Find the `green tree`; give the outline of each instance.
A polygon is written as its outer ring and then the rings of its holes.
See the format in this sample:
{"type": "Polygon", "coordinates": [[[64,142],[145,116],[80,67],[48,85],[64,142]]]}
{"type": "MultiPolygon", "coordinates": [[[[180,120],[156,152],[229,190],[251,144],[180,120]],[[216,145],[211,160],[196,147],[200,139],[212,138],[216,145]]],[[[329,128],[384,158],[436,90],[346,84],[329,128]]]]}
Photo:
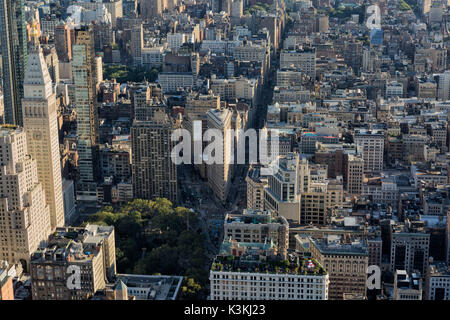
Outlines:
{"type": "Polygon", "coordinates": [[[116,247],[117,271],[123,273],[150,274],[160,273],[170,275],[180,275],[188,277],[194,282],[186,285],[186,297],[192,298],[206,296],[204,289],[208,282],[209,270],[210,265],[206,253],[206,239],[203,234],[199,234],[196,230],[200,229],[198,215],[189,209],[182,207],[174,208],[172,203],[168,200],[163,198],[152,200],[135,199],[117,208],[107,206],[89,218],[87,223],[91,223],[107,225],[113,225],[115,229],[116,247]]]}

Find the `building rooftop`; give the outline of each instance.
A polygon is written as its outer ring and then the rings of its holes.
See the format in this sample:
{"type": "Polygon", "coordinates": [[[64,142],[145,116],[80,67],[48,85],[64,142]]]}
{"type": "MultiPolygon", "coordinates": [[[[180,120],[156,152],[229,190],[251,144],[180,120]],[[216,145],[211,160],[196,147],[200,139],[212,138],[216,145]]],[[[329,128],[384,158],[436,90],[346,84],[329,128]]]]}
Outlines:
{"type": "Polygon", "coordinates": [[[367,242],[362,239],[353,239],[353,241],[348,243],[341,242],[341,237],[336,235],[327,235],[327,237],[323,239],[316,239],[310,238],[310,240],[322,254],[328,254],[357,255],[361,255],[365,256],[368,255],[368,251],[367,242]]]}
{"type": "Polygon", "coordinates": [[[253,210],[249,209],[244,209],[242,214],[227,214],[225,218],[225,223],[232,224],[238,223],[245,224],[268,224],[275,223],[287,225],[287,220],[282,217],[273,217],[270,211],[253,210]]]}
{"type": "MultiPolygon", "coordinates": [[[[117,281],[124,284],[127,288],[129,293],[136,289],[140,289],[145,292],[146,300],[176,300],[180,292],[181,285],[183,280],[182,276],[153,275],[152,275],[117,274],[117,281]]],[[[145,296],[137,296],[136,300],[143,300],[145,296]]]]}
{"type": "Polygon", "coordinates": [[[84,228],[70,227],[65,227],[57,228],[55,232],[49,237],[48,245],[44,248],[40,248],[33,253],[31,259],[31,263],[64,263],[68,261],[86,262],[94,258],[99,252],[99,246],[105,238],[109,236],[114,231],[114,227],[93,225],[88,225],[84,228]]]}
{"type": "Polygon", "coordinates": [[[223,241],[221,248],[212,265],[211,271],[220,272],[241,272],[258,273],[281,274],[299,275],[322,276],[327,274],[326,270],[314,259],[308,259],[296,253],[289,253],[287,259],[282,258],[277,252],[276,246],[272,243],[257,243],[237,242],[229,238],[223,241]]]}

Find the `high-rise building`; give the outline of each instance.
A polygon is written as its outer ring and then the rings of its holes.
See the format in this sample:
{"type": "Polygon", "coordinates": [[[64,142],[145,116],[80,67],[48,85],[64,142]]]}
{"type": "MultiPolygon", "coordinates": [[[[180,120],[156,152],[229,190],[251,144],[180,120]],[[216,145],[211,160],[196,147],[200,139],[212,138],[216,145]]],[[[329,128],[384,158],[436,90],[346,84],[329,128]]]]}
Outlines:
{"type": "Polygon", "coordinates": [[[433,0],[423,0],[419,2],[420,4],[420,12],[422,16],[424,16],[429,12],[430,12],[432,1],[433,0]]]}
{"type": "Polygon", "coordinates": [[[437,98],[441,100],[448,100],[450,96],[450,71],[446,71],[437,75],[436,74],[437,83],[438,81],[437,94],[437,98]]]}
{"type": "Polygon", "coordinates": [[[164,4],[164,0],[139,0],[140,10],[142,19],[145,20],[151,20],[158,17],[162,15],[163,10],[165,9],[164,4]]]}
{"type": "Polygon", "coordinates": [[[45,191],[45,198],[50,210],[51,226],[53,231],[56,227],[64,226],[64,210],[62,192],[62,185],[59,142],[57,116],[55,92],[54,92],[51,79],[45,62],[41,48],[36,40],[35,44],[30,47],[25,75],[24,88],[24,97],[22,101],[23,119],[24,129],[27,135],[28,151],[32,158],[36,160],[38,172],[38,179],[45,191]]]}
{"type": "Polygon", "coordinates": [[[208,183],[214,194],[222,203],[226,202],[231,185],[231,180],[233,176],[233,166],[231,162],[233,155],[231,151],[231,146],[233,137],[226,133],[232,128],[232,120],[233,112],[229,109],[213,109],[207,112],[207,117],[208,129],[212,129],[219,130],[223,137],[223,142],[222,159],[215,159],[218,161],[207,166],[207,173],[208,183]]]}
{"type": "Polygon", "coordinates": [[[300,223],[304,224],[325,225],[327,221],[327,193],[322,190],[312,190],[307,192],[302,192],[300,198],[300,223]]]}
{"type": "Polygon", "coordinates": [[[410,275],[404,270],[396,270],[394,275],[394,279],[393,300],[422,300],[422,280],[417,273],[413,273],[410,275]]]}
{"type": "Polygon", "coordinates": [[[284,217],[272,217],[271,212],[258,210],[244,209],[242,214],[228,214],[225,216],[224,227],[224,237],[230,237],[238,242],[259,243],[269,242],[271,241],[277,246],[280,251],[280,253],[286,257],[289,244],[289,225],[287,221],[284,217]]]}
{"type": "Polygon", "coordinates": [[[359,41],[350,41],[345,43],[345,47],[344,60],[347,65],[352,68],[355,75],[358,75],[359,73],[362,61],[363,46],[361,42],[359,41]]]}
{"type": "Polygon", "coordinates": [[[348,193],[355,195],[360,195],[363,190],[364,168],[364,160],[361,158],[354,155],[348,155],[347,160],[346,184],[348,193]]]}
{"type": "Polygon", "coordinates": [[[370,34],[370,41],[371,45],[382,45],[383,43],[383,33],[382,29],[371,29],[370,34]]]}
{"type": "Polygon", "coordinates": [[[249,209],[264,210],[264,190],[267,185],[268,181],[266,176],[261,175],[261,166],[256,165],[252,165],[250,168],[246,177],[247,195],[247,208],[249,209]]]}
{"type": "Polygon", "coordinates": [[[2,93],[0,93],[0,123],[3,123],[4,121],[4,98],[2,93]]]}
{"type": "Polygon", "coordinates": [[[77,187],[77,199],[81,201],[96,202],[97,200],[96,192],[97,182],[99,177],[98,154],[98,144],[99,140],[98,131],[98,115],[96,91],[95,66],[94,43],[92,28],[91,26],[83,26],[75,30],[75,43],[73,46],[73,70],[74,92],[74,104],[77,115],[77,136],[78,134],[77,148],[79,159],[79,179],[77,187]]]}
{"type": "Polygon", "coordinates": [[[175,142],[171,141],[171,135],[174,129],[174,125],[164,109],[159,108],[153,113],[153,117],[146,121],[134,120],[131,130],[132,150],[132,170],[133,192],[135,197],[145,199],[153,199],[157,197],[163,197],[168,199],[173,202],[177,202],[177,169],[175,164],[171,158],[171,152],[175,145],[175,142]]]}
{"type": "Polygon", "coordinates": [[[369,237],[367,240],[369,257],[368,262],[369,266],[374,265],[381,266],[382,258],[382,241],[381,237],[369,237]]]}
{"type": "Polygon", "coordinates": [[[338,235],[328,235],[326,239],[317,239],[309,238],[311,254],[328,272],[330,281],[329,290],[329,300],[342,300],[345,294],[354,294],[362,297],[366,297],[366,287],[368,260],[368,251],[367,244],[364,240],[356,239],[351,242],[345,243],[340,240],[338,235]]]}
{"type": "MultiPolygon", "coordinates": [[[[219,109],[221,104],[219,96],[210,94],[206,95],[198,94],[191,94],[186,100],[185,111],[183,121],[183,128],[190,132],[192,139],[192,143],[191,150],[194,150],[194,145],[198,144],[202,146],[202,151],[207,146],[208,142],[201,139],[208,128],[207,112],[211,109],[219,109]],[[195,122],[198,126],[201,122],[201,131],[198,135],[195,132],[195,122]]],[[[203,162],[195,161],[194,158],[195,154],[193,152],[192,160],[202,178],[206,179],[207,173],[207,165],[203,162]]]]}
{"type": "Polygon", "coordinates": [[[241,18],[243,15],[243,5],[244,1],[242,0],[235,0],[231,2],[231,12],[230,16],[233,18],[241,18]]]}
{"type": "Polygon", "coordinates": [[[314,79],[316,75],[316,52],[315,48],[310,48],[307,47],[294,50],[282,50],[280,54],[280,69],[291,69],[300,71],[314,79]]]}
{"type": "Polygon", "coordinates": [[[0,128],[0,229],[0,258],[11,264],[20,263],[27,272],[31,254],[41,245],[45,245],[47,238],[51,231],[50,216],[49,208],[45,201],[45,194],[42,185],[38,180],[37,162],[28,155],[26,133],[20,128],[5,126],[0,128]]]}
{"type": "Polygon", "coordinates": [[[133,60],[133,66],[136,67],[140,67],[142,64],[142,52],[144,45],[143,31],[143,27],[142,23],[141,23],[134,26],[133,27],[131,31],[131,35],[130,46],[131,56],[133,60]]]}
{"type": "Polygon", "coordinates": [[[103,4],[111,15],[111,24],[112,28],[116,28],[117,23],[117,19],[123,17],[123,1],[121,0],[105,0],[107,1],[102,1],[103,4]]]}
{"type": "Polygon", "coordinates": [[[450,270],[445,262],[434,262],[430,261],[430,264],[426,275],[424,300],[450,300],[450,270]]]}
{"type": "Polygon", "coordinates": [[[54,86],[58,84],[60,80],[59,75],[59,62],[57,53],[54,45],[44,45],[46,46],[42,46],[43,54],[51,80],[54,86]]]}
{"type": "Polygon", "coordinates": [[[254,243],[238,242],[228,238],[223,242],[219,253],[213,263],[210,273],[211,300],[328,300],[329,274],[320,263],[313,259],[309,259],[293,253],[289,255],[289,260],[282,260],[283,256],[278,253],[276,245],[272,243],[254,243]]]}
{"type": "Polygon", "coordinates": [[[373,130],[357,129],[354,136],[355,142],[357,149],[358,154],[361,154],[364,161],[364,172],[378,172],[383,170],[384,143],[385,139],[383,131],[379,130],[373,130]]]}
{"type": "Polygon", "coordinates": [[[271,167],[274,173],[270,175],[269,174],[267,187],[264,191],[264,208],[273,211],[275,216],[282,216],[291,221],[298,223],[300,222],[300,209],[298,193],[299,193],[298,188],[299,188],[297,180],[298,170],[298,154],[294,153],[289,153],[289,154],[278,159],[278,164],[274,163],[271,167]]]}
{"type": "Polygon", "coordinates": [[[426,273],[428,262],[430,242],[430,234],[417,232],[394,232],[392,235],[391,249],[390,268],[391,272],[395,272],[395,270],[406,270],[409,274],[417,270],[422,274],[426,273]]]}
{"type": "Polygon", "coordinates": [[[27,63],[27,38],[25,22],[25,17],[24,0],[0,0],[0,38],[2,58],[3,83],[3,87],[5,118],[5,123],[22,125],[22,120],[21,99],[23,96],[23,90],[24,70],[27,63]]]}
{"type": "Polygon", "coordinates": [[[33,300],[81,300],[91,298],[96,291],[105,289],[107,282],[113,280],[116,274],[116,265],[114,228],[110,226],[87,225],[83,228],[66,227],[57,229],[49,238],[47,246],[33,252],[31,259],[31,283],[33,300]],[[72,282],[73,288],[66,284],[71,283],[69,278],[78,268],[80,279],[79,284],[72,282]]]}
{"type": "Polygon", "coordinates": [[[55,29],[55,45],[57,54],[60,61],[66,62],[72,59],[72,46],[70,30],[68,25],[63,23],[56,26],[55,29]]]}
{"type": "Polygon", "coordinates": [[[327,15],[321,14],[316,17],[315,26],[315,32],[323,33],[328,31],[329,27],[329,18],[327,15]]]}

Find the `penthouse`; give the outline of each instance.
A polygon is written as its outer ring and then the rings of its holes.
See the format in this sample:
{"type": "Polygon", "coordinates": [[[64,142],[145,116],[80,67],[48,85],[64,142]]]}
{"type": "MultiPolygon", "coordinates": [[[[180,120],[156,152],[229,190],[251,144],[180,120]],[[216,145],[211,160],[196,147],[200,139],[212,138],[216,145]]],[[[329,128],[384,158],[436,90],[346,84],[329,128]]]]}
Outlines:
{"type": "Polygon", "coordinates": [[[225,237],[230,237],[239,242],[246,242],[253,243],[258,242],[273,241],[279,248],[282,255],[286,256],[289,243],[289,225],[287,221],[284,217],[272,217],[271,212],[267,211],[244,209],[242,214],[227,214],[225,218],[224,229],[224,233],[225,237]]]}

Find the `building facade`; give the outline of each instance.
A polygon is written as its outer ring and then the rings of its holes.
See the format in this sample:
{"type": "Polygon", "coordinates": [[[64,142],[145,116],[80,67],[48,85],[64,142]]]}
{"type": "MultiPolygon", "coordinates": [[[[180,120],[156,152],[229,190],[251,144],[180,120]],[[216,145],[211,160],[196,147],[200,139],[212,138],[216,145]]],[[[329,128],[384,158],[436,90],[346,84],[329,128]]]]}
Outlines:
{"type": "Polygon", "coordinates": [[[131,129],[132,151],[132,171],[133,193],[136,198],[153,199],[156,197],[164,197],[175,203],[177,202],[177,171],[175,163],[171,160],[171,152],[175,145],[175,142],[171,141],[171,135],[174,129],[174,125],[163,109],[158,109],[154,114],[151,120],[145,121],[135,120],[131,129]]]}
{"type": "Polygon", "coordinates": [[[74,104],[77,114],[77,136],[78,134],[77,148],[79,159],[79,180],[77,186],[77,199],[81,201],[93,202],[97,200],[96,192],[97,182],[99,177],[98,158],[98,144],[99,140],[98,131],[98,115],[95,72],[95,59],[93,34],[91,26],[84,26],[75,30],[75,43],[73,46],[73,69],[74,93],[74,104]]]}
{"type": "Polygon", "coordinates": [[[40,245],[45,245],[47,238],[51,231],[50,215],[49,208],[45,200],[45,192],[38,178],[37,162],[30,157],[27,148],[27,140],[26,133],[20,128],[0,127],[0,163],[1,167],[0,186],[0,258],[10,264],[21,263],[25,271],[29,269],[30,256],[40,245]]]}
{"type": "Polygon", "coordinates": [[[27,135],[28,151],[32,157],[37,162],[38,174],[38,179],[45,191],[46,200],[50,210],[51,226],[53,231],[56,227],[64,226],[64,210],[62,192],[62,185],[59,142],[57,116],[56,103],[56,99],[49,73],[43,55],[42,50],[36,41],[35,44],[30,48],[25,75],[24,88],[24,97],[22,101],[23,117],[24,129],[27,135]]]}
{"type": "Polygon", "coordinates": [[[22,84],[24,79],[25,67],[27,63],[27,33],[25,23],[25,15],[24,0],[12,1],[14,0],[2,0],[0,3],[0,42],[2,45],[2,69],[4,105],[5,123],[22,125],[22,120],[21,99],[23,96],[23,91],[22,84]]]}

